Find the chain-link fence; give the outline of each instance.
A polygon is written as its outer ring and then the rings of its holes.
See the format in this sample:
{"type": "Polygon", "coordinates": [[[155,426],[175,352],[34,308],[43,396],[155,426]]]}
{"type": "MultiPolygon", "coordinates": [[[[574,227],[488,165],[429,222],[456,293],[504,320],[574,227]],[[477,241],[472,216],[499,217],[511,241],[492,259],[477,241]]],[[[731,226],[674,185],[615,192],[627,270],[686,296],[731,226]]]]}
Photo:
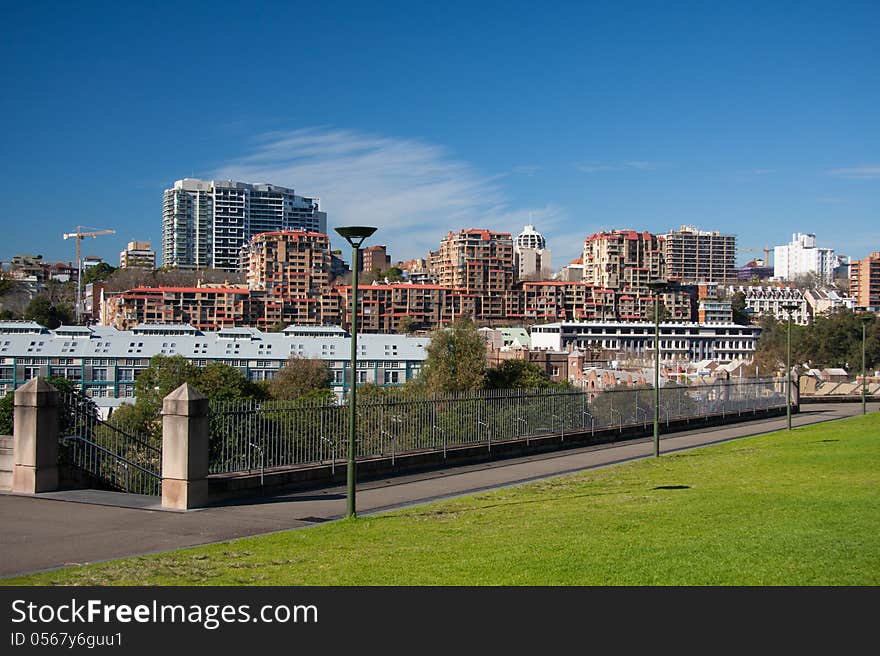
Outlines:
{"type": "MultiPolygon", "coordinates": [[[[457,446],[485,444],[489,451],[496,442],[556,434],[563,442],[568,434],[653,424],[655,390],[646,387],[591,391],[562,388],[501,390],[425,395],[398,389],[380,398],[358,398],[356,435],[357,457],[395,457],[401,454],[427,450],[443,450],[457,446]]],[[[210,426],[210,473],[262,470],[271,467],[343,462],[347,456],[349,428],[349,406],[323,402],[280,402],[228,401],[211,403],[210,426]]],[[[785,381],[770,379],[719,381],[711,385],[666,385],[660,389],[659,416],[664,425],[682,419],[741,414],[785,407],[785,381]]]]}

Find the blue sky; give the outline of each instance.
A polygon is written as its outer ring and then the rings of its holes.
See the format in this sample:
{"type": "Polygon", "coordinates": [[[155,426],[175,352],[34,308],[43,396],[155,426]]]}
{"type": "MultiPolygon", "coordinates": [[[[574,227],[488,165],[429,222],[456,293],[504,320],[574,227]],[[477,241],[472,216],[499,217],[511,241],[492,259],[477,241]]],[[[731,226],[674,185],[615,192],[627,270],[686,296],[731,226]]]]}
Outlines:
{"type": "Polygon", "coordinates": [[[29,2],[6,5],[0,33],[2,145],[0,163],[1,260],[26,251],[61,260],[73,260],[73,244],[60,236],[80,225],[116,229],[117,235],[86,241],[83,248],[114,263],[127,240],[148,239],[160,244],[162,190],[181,177],[228,177],[293,186],[299,194],[320,196],[331,226],[366,223],[381,228],[371,243],[386,243],[394,260],[422,256],[449,228],[488,227],[517,233],[529,219],[549,238],[555,267],[578,255],[583,237],[603,228],[633,228],[661,232],[683,224],[738,234],[741,263],[798,232],[816,232],[820,244],[857,258],[880,248],[880,7],[877,2],[637,3],[413,2],[367,3],[132,3],[126,6],[29,2]]]}

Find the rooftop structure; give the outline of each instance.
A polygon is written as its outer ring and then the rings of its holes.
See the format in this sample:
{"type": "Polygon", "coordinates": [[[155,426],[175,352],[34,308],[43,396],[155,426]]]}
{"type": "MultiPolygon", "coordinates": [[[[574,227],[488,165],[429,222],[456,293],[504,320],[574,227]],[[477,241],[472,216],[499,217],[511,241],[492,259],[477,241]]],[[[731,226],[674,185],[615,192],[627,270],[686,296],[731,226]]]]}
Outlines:
{"type": "Polygon", "coordinates": [[[551,252],[546,246],[546,241],[542,234],[536,231],[533,225],[526,225],[523,230],[514,241],[514,261],[518,280],[549,280],[552,274],[551,259],[551,252]]]}

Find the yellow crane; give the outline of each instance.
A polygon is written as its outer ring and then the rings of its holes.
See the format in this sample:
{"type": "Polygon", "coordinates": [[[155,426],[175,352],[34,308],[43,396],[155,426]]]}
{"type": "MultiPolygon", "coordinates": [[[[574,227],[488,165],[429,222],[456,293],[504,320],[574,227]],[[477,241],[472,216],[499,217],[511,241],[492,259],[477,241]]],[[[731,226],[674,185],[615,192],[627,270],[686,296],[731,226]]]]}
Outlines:
{"type": "Polygon", "coordinates": [[[86,237],[96,238],[97,236],[115,234],[115,230],[89,228],[82,226],[77,226],[76,231],[63,234],[63,239],[66,240],[72,238],[76,240],[75,245],[75,249],[77,269],[76,320],[80,323],[82,307],[82,301],[81,297],[82,289],[81,283],[82,279],[81,244],[82,239],[86,237]]]}

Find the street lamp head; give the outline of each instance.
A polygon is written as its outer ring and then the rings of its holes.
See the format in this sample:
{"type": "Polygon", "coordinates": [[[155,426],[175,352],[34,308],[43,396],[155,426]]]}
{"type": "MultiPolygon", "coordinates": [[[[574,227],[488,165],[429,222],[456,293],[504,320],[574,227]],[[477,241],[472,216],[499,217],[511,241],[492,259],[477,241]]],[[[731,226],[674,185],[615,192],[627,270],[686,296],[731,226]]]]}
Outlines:
{"type": "Polygon", "coordinates": [[[335,229],[338,234],[347,240],[350,245],[356,248],[359,248],[365,239],[372,235],[377,229],[376,227],[362,226],[349,226],[347,227],[340,227],[335,229]]]}
{"type": "Polygon", "coordinates": [[[794,312],[800,308],[800,305],[796,304],[782,304],[780,307],[784,310],[790,313],[794,312]]]}
{"type": "Polygon", "coordinates": [[[670,287],[670,282],[667,280],[654,280],[647,283],[647,286],[652,290],[656,292],[660,292],[665,290],[670,287]]]}

